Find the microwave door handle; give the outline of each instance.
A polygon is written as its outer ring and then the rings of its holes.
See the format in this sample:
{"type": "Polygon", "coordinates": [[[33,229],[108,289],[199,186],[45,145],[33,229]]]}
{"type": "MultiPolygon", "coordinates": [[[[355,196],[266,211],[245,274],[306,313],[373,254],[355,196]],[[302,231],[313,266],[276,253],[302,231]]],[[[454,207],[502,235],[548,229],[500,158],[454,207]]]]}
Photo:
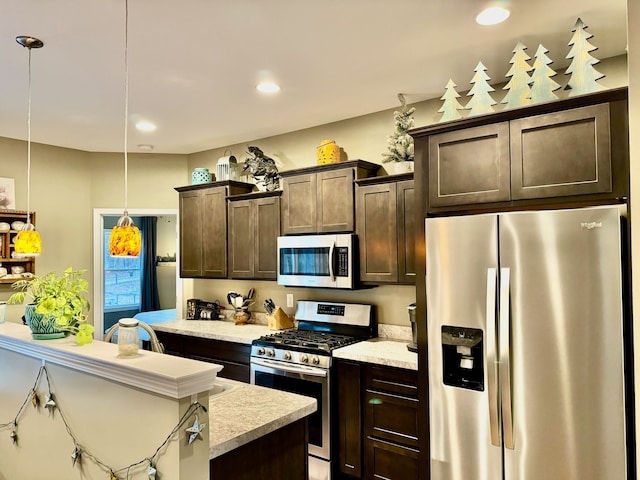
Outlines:
{"type": "Polygon", "coordinates": [[[329,275],[331,279],[332,283],[336,278],[334,274],[335,251],[335,241],[331,243],[329,253],[329,275]]]}

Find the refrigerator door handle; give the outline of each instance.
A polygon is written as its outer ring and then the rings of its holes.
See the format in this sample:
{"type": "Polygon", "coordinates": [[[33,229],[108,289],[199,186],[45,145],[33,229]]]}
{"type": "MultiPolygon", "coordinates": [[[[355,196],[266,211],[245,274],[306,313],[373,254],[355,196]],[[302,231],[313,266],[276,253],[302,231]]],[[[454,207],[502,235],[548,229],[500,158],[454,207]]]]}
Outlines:
{"type": "Polygon", "coordinates": [[[489,415],[491,439],[491,444],[495,446],[501,446],[500,429],[498,378],[497,338],[496,325],[496,308],[497,268],[487,268],[486,323],[487,366],[488,399],[489,403],[489,415]]]}
{"type": "Polygon", "coordinates": [[[512,399],[511,400],[512,389],[511,385],[510,344],[510,322],[511,318],[510,305],[510,268],[501,268],[500,273],[500,294],[499,327],[500,374],[500,380],[502,403],[502,408],[503,436],[505,448],[514,450],[512,399]]]}

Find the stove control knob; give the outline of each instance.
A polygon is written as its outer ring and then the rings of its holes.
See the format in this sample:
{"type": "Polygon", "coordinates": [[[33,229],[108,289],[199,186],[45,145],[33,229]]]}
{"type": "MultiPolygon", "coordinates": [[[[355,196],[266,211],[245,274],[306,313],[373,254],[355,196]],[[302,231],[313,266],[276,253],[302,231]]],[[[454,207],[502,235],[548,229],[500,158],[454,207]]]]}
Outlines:
{"type": "Polygon", "coordinates": [[[258,355],[264,355],[265,353],[265,349],[262,347],[258,347],[257,352],[258,355]]]}
{"type": "Polygon", "coordinates": [[[314,365],[318,365],[320,362],[320,360],[318,356],[314,356],[312,359],[312,361],[314,365]]]}
{"type": "Polygon", "coordinates": [[[272,349],[267,349],[266,352],[267,356],[270,357],[274,357],[275,355],[275,351],[272,349]]]}
{"type": "Polygon", "coordinates": [[[301,362],[306,363],[308,362],[308,356],[305,354],[303,354],[300,358],[301,362]]]}
{"type": "Polygon", "coordinates": [[[289,352],[285,352],[283,355],[284,360],[291,360],[291,353],[289,352]]]}

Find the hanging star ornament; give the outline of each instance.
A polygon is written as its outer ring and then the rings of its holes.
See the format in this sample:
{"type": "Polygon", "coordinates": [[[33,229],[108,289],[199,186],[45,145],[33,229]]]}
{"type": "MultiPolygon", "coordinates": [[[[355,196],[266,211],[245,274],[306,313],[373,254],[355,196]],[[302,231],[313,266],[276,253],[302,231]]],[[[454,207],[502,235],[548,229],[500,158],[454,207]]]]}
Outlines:
{"type": "Polygon", "coordinates": [[[81,455],[82,453],[80,449],[76,446],[73,451],[71,456],[72,460],[72,465],[74,466],[80,461],[81,455]]]}
{"type": "Polygon", "coordinates": [[[37,394],[38,393],[34,391],[31,397],[31,402],[34,408],[36,408],[39,406],[40,402],[40,400],[37,394]]]}
{"type": "Polygon", "coordinates": [[[147,473],[148,475],[148,479],[151,480],[156,480],[156,478],[157,470],[153,464],[153,463],[150,462],[147,473]]]}
{"type": "Polygon", "coordinates": [[[196,415],[193,425],[184,431],[189,435],[188,440],[188,444],[190,445],[198,438],[202,440],[203,438],[201,433],[207,423],[201,424],[199,422],[198,416],[196,415]]]}
{"type": "Polygon", "coordinates": [[[57,407],[53,394],[50,393],[48,396],[45,404],[44,407],[48,409],[52,412],[52,414],[57,407]]]}
{"type": "Polygon", "coordinates": [[[17,445],[18,441],[17,431],[16,431],[15,427],[14,427],[11,432],[10,436],[14,445],[17,445]]]}
{"type": "Polygon", "coordinates": [[[109,475],[109,480],[118,480],[118,479],[116,475],[113,471],[114,470],[110,470],[109,475]]]}

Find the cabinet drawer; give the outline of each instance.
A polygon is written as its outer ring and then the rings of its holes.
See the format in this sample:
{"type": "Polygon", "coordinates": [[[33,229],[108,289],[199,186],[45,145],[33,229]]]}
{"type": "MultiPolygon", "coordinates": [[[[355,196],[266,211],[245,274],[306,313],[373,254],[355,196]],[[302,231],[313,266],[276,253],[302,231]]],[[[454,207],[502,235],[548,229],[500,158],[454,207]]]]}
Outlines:
{"type": "Polygon", "coordinates": [[[418,451],[415,449],[402,447],[391,443],[374,439],[369,439],[365,455],[365,479],[406,480],[419,479],[419,466],[418,451]]]}
{"type": "Polygon", "coordinates": [[[219,360],[241,364],[249,365],[250,355],[250,345],[241,344],[216,340],[193,337],[189,337],[185,342],[184,352],[186,356],[196,356],[211,359],[215,362],[215,360],[219,360]]]}
{"type": "Polygon", "coordinates": [[[418,400],[397,395],[389,394],[371,390],[367,390],[364,398],[367,409],[365,427],[365,432],[369,437],[382,439],[417,448],[418,444],[418,400]]]}
{"type": "Polygon", "coordinates": [[[386,367],[368,366],[365,370],[365,383],[367,390],[370,390],[395,394],[414,399],[418,399],[417,382],[417,372],[409,370],[386,367]]]}

